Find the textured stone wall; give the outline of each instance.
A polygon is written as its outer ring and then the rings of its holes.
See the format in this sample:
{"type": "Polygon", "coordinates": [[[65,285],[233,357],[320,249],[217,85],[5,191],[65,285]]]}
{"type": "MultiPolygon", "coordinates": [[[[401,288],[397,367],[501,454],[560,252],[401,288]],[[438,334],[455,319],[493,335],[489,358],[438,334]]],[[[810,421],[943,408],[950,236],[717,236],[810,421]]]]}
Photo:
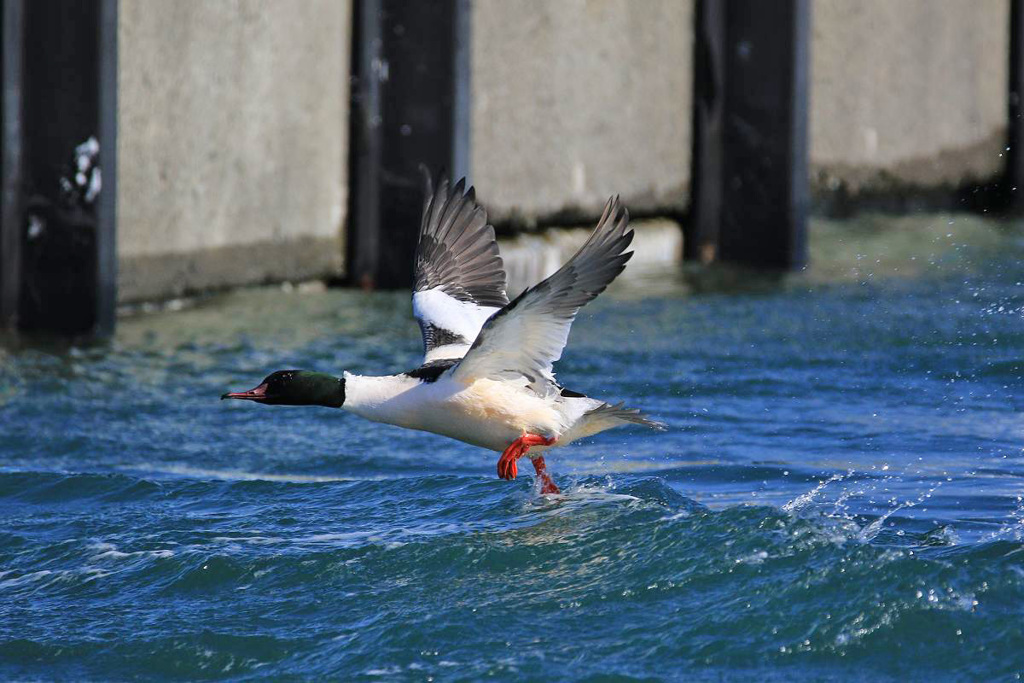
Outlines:
{"type": "Polygon", "coordinates": [[[163,297],[224,285],[337,274],[341,265],[341,235],[347,199],[347,134],[350,25],[350,3],[328,0],[121,0],[119,23],[119,288],[121,301],[163,297]]]}
{"type": "Polygon", "coordinates": [[[527,223],[559,214],[598,215],[609,194],[620,193],[629,206],[642,209],[678,209],[687,205],[690,180],[693,37],[693,0],[475,0],[472,6],[472,180],[495,219],[521,219],[527,223]]]}
{"type": "Polygon", "coordinates": [[[813,4],[812,79],[810,123],[812,179],[819,190],[843,186],[854,194],[863,191],[884,191],[908,187],[931,188],[957,185],[993,177],[1002,169],[1006,138],[1009,34],[1009,0],[816,0],[813,4]]]}

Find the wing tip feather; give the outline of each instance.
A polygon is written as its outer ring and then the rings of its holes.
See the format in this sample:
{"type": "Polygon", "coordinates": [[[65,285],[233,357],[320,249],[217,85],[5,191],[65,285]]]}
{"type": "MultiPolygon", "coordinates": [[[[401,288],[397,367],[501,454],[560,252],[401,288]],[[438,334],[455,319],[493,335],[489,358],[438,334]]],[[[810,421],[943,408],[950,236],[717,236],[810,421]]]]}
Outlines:
{"type": "Polygon", "coordinates": [[[475,188],[463,177],[453,183],[443,168],[432,196],[425,201],[415,262],[415,279],[417,291],[438,287],[460,300],[487,306],[501,307],[507,303],[506,278],[493,226],[488,223],[486,209],[477,203],[475,188]]]}

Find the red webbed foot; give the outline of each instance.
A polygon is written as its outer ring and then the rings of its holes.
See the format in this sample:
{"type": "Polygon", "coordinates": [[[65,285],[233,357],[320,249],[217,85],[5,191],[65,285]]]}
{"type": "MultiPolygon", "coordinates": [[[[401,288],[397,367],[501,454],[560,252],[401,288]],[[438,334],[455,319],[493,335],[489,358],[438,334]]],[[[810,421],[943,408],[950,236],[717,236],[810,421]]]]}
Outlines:
{"type": "Polygon", "coordinates": [[[549,438],[534,434],[524,434],[509,445],[502,454],[497,464],[497,471],[499,478],[510,480],[516,479],[518,473],[517,460],[526,454],[532,446],[543,445],[548,446],[555,443],[556,438],[549,438]]]}
{"type": "Polygon", "coordinates": [[[512,480],[516,478],[518,473],[517,460],[521,455],[521,450],[514,441],[502,454],[497,464],[497,472],[500,479],[512,480]]]}

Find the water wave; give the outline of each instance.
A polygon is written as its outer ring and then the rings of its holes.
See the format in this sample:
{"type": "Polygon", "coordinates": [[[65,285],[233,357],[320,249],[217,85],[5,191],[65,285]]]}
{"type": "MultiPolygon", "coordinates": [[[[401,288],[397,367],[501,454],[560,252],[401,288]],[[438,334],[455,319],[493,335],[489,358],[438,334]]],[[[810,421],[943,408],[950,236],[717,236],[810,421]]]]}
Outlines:
{"type": "Polygon", "coordinates": [[[823,514],[810,503],[838,478],[827,480],[784,507],[740,505],[714,510],[682,495],[659,478],[583,478],[562,496],[536,496],[527,482],[512,489],[476,478],[445,477],[373,482],[214,481],[151,479],[124,474],[0,473],[0,511],[61,501],[70,514],[47,534],[61,540],[41,546],[31,541],[45,521],[24,522],[0,535],[0,671],[16,677],[43,662],[54,677],[128,676],[141,670],[182,677],[228,677],[256,672],[284,675],[301,661],[305,671],[346,678],[455,672],[468,678],[505,673],[530,676],[578,677],[590,652],[613,658],[624,675],[648,676],[651,656],[670,668],[712,676],[715,671],[767,672],[838,664],[851,675],[920,676],[929,663],[945,675],[1019,671],[1024,644],[1019,608],[1024,600],[1024,540],[1012,535],[964,545],[945,527],[918,534],[885,526],[885,517],[867,519],[823,514]],[[910,654],[917,663],[912,673],[901,664],[910,654]],[[376,500],[377,514],[358,509],[376,500]]]}

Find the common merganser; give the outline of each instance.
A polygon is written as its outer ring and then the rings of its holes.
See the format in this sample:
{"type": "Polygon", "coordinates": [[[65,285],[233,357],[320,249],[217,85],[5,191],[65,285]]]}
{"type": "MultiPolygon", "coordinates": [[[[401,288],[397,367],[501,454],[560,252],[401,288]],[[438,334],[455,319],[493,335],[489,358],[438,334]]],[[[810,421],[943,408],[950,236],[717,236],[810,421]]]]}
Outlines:
{"type": "Polygon", "coordinates": [[[542,452],[623,424],[636,424],[660,430],[665,426],[620,403],[613,405],[564,388],[555,381],[553,363],[561,357],[573,321],[581,307],[601,293],[623,269],[634,252],[625,252],[633,237],[627,212],[616,196],[609,199],[593,233],[575,255],[555,273],[509,302],[506,292],[506,278],[493,229],[464,179],[452,186],[443,176],[434,192],[429,176],[415,260],[413,311],[421,329],[424,348],[423,364],[414,370],[389,376],[363,376],[344,372],[342,377],[301,370],[274,371],[251,391],[225,393],[221,398],[248,400],[269,405],[315,405],[346,409],[370,420],[436,433],[501,453],[497,466],[498,477],[512,481],[517,475],[517,459],[529,453],[543,493],[560,493],[546,469],[542,452]]]}

